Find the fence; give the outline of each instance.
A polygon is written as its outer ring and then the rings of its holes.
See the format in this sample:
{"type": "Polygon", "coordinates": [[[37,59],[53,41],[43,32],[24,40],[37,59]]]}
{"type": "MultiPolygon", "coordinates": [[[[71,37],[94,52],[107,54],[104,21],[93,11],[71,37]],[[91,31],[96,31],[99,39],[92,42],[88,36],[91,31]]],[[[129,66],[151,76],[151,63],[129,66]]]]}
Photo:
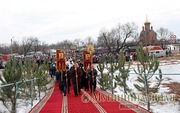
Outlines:
{"type": "MultiPolygon", "coordinates": [[[[17,98],[18,92],[19,84],[22,83],[30,82],[31,83],[30,92],[30,106],[32,109],[33,105],[33,98],[34,90],[35,86],[34,88],[35,85],[34,84],[36,81],[37,80],[40,78],[32,78],[34,79],[25,80],[22,82],[17,82],[3,85],[0,85],[0,89],[4,87],[11,86],[15,85],[16,91],[15,97],[16,96],[15,98],[17,98]]],[[[16,109],[17,107],[17,102],[15,103],[16,105],[16,109]]]]}

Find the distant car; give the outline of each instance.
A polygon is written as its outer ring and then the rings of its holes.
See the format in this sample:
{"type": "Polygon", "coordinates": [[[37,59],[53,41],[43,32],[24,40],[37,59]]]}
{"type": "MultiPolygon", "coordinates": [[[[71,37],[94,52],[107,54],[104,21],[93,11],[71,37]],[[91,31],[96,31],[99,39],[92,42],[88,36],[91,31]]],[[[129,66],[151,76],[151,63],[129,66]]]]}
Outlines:
{"type": "Polygon", "coordinates": [[[33,58],[35,56],[35,52],[28,52],[25,57],[28,58],[33,58]]]}
{"type": "Polygon", "coordinates": [[[149,52],[149,56],[155,56],[159,58],[167,56],[166,55],[166,51],[164,50],[152,50],[150,51],[149,52]]]}
{"type": "Polygon", "coordinates": [[[43,53],[40,51],[36,52],[35,55],[36,57],[41,56],[43,56],[43,53]]]}
{"type": "Polygon", "coordinates": [[[159,46],[147,46],[143,47],[144,52],[145,51],[148,51],[150,57],[151,56],[155,56],[159,58],[161,57],[165,57],[166,55],[166,51],[161,48],[163,47],[159,46]]]}

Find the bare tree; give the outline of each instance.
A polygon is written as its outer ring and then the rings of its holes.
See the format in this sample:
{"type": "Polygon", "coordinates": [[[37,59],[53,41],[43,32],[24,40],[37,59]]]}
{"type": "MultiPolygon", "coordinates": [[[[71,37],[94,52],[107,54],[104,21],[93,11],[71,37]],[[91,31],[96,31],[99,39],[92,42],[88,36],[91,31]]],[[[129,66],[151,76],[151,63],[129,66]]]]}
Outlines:
{"type": "Polygon", "coordinates": [[[133,23],[127,23],[123,25],[119,24],[115,30],[115,35],[114,36],[117,40],[117,51],[119,51],[123,48],[126,43],[127,39],[131,39],[129,38],[134,39],[136,37],[137,33],[137,26],[133,23]]]}
{"type": "Polygon", "coordinates": [[[72,42],[76,43],[77,47],[81,47],[80,46],[81,39],[78,38],[76,39],[72,42]]]}
{"type": "Polygon", "coordinates": [[[48,45],[46,42],[42,42],[40,46],[40,50],[44,53],[45,53],[49,52],[47,51],[48,45]]]}
{"type": "Polygon", "coordinates": [[[127,39],[131,39],[132,38],[133,40],[135,36],[136,38],[137,32],[137,26],[133,23],[127,23],[123,25],[119,24],[109,32],[106,30],[101,31],[99,38],[98,36],[98,41],[97,41],[99,46],[103,47],[107,47],[109,52],[112,52],[112,48],[114,51],[116,47],[116,51],[119,52],[125,45],[127,41],[127,39]]]}
{"type": "Polygon", "coordinates": [[[37,39],[33,37],[29,37],[27,38],[23,38],[22,42],[22,46],[23,54],[26,55],[27,53],[28,52],[33,50],[33,48],[32,48],[37,39]]]}
{"type": "Polygon", "coordinates": [[[49,50],[50,48],[53,49],[59,49],[65,51],[69,50],[67,51],[69,51],[72,44],[73,43],[69,40],[64,40],[61,42],[57,42],[56,44],[52,44],[48,46],[49,50]]]}
{"type": "Polygon", "coordinates": [[[84,43],[85,45],[90,44],[96,44],[93,42],[95,42],[92,37],[88,36],[89,37],[85,38],[84,43]]]}
{"type": "Polygon", "coordinates": [[[35,38],[33,38],[32,42],[33,40],[32,48],[34,52],[40,51],[40,48],[41,44],[39,43],[41,43],[36,36],[35,38]]]}
{"type": "Polygon", "coordinates": [[[12,52],[15,53],[21,54],[21,50],[20,52],[21,48],[20,50],[20,45],[18,41],[13,40],[11,47],[12,45],[12,52]]]}
{"type": "Polygon", "coordinates": [[[160,27],[160,28],[156,30],[158,39],[161,40],[158,42],[162,44],[162,47],[164,43],[165,45],[167,41],[171,39],[170,38],[171,34],[174,34],[166,28],[160,27]]]}
{"type": "Polygon", "coordinates": [[[161,28],[157,29],[157,35],[159,39],[166,39],[166,41],[169,37],[170,39],[170,35],[173,33],[171,32],[166,28],[160,27],[161,28]]]}
{"type": "Polygon", "coordinates": [[[109,52],[113,51],[111,50],[111,46],[112,46],[116,43],[113,43],[113,38],[115,37],[111,37],[110,31],[109,33],[106,29],[104,29],[102,30],[101,31],[97,41],[98,42],[98,46],[103,47],[108,49],[108,53],[109,52]]]}
{"type": "Polygon", "coordinates": [[[1,44],[0,47],[0,54],[9,54],[10,52],[10,46],[8,46],[5,44],[1,44]]]}
{"type": "Polygon", "coordinates": [[[71,48],[72,42],[69,40],[64,40],[62,43],[63,47],[65,51],[69,51],[71,48]]]}

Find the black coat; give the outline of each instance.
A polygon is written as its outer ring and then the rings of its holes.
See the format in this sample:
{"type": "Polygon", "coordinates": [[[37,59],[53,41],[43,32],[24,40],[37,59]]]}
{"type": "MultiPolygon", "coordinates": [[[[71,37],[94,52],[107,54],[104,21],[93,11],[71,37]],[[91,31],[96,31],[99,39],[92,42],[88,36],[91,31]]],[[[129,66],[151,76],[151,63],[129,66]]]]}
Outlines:
{"type": "Polygon", "coordinates": [[[71,71],[68,70],[60,72],[60,78],[59,79],[60,83],[64,83],[67,87],[67,82],[69,87],[70,85],[70,72],[71,71]],[[67,80],[67,81],[66,82],[66,80],[67,80]]]}
{"type": "Polygon", "coordinates": [[[80,67],[76,68],[78,69],[76,71],[74,66],[72,67],[71,67],[70,71],[70,75],[72,79],[72,83],[75,84],[76,84],[76,73],[78,77],[78,82],[81,82],[81,77],[83,73],[80,67]]]}
{"type": "Polygon", "coordinates": [[[88,74],[90,82],[94,82],[92,81],[96,82],[97,72],[97,70],[93,68],[93,71],[91,68],[88,72],[88,74]]]}

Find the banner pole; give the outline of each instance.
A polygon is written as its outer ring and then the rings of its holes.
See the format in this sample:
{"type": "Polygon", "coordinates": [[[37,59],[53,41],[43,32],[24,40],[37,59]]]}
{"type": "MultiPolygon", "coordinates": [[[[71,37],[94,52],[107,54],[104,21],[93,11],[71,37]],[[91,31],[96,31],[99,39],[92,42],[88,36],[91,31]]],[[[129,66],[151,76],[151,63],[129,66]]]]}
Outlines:
{"type": "Polygon", "coordinates": [[[77,93],[78,94],[79,94],[78,91],[78,78],[77,71],[76,58],[76,53],[74,49],[74,64],[75,68],[74,66],[75,70],[76,81],[77,93]]]}

